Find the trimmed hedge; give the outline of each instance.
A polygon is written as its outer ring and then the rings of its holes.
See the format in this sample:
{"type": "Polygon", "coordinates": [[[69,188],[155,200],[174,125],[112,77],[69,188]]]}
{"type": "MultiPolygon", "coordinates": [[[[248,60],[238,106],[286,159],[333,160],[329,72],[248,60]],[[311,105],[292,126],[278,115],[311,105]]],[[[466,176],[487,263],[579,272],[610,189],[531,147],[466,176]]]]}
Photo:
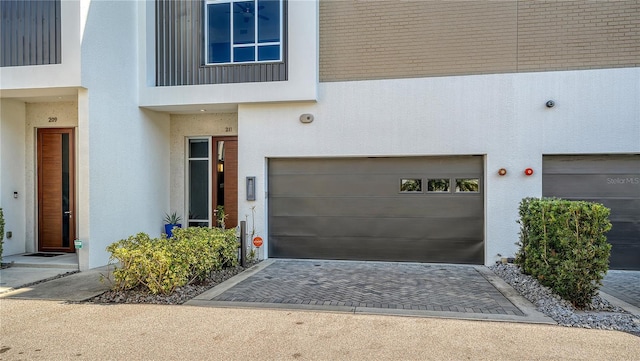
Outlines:
{"type": "Polygon", "coordinates": [[[580,308],[589,304],[602,284],[601,282],[608,269],[611,246],[606,239],[605,233],[611,229],[609,218],[610,210],[601,204],[583,201],[571,201],[552,198],[524,198],[519,205],[519,223],[521,227],[519,249],[515,262],[520,265],[525,273],[537,278],[542,284],[549,287],[559,295],[580,308]]]}
{"type": "Polygon", "coordinates": [[[151,238],[145,233],[138,234],[114,243],[107,247],[107,251],[111,253],[110,264],[119,263],[119,267],[114,270],[112,290],[126,290],[141,286],[153,294],[170,294],[177,288],[206,278],[213,271],[226,267],[236,266],[238,262],[237,255],[238,244],[234,229],[225,230],[217,228],[207,228],[192,227],[183,229],[174,228],[173,238],[151,238]]]}

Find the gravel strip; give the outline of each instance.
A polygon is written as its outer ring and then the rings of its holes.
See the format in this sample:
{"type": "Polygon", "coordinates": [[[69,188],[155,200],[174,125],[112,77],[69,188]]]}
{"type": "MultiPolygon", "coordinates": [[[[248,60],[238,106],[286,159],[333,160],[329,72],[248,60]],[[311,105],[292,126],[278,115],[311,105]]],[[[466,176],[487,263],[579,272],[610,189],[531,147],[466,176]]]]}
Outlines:
{"type": "Polygon", "coordinates": [[[584,310],[578,310],[570,303],[551,291],[548,287],[542,285],[531,276],[523,274],[519,266],[511,264],[489,266],[491,270],[536,306],[537,310],[552,318],[562,326],[625,331],[640,336],[640,315],[634,315],[619,307],[611,305],[608,301],[598,296],[593,297],[591,304],[584,310]]]}
{"type": "Polygon", "coordinates": [[[155,295],[140,287],[134,289],[123,291],[108,291],[87,301],[87,302],[92,303],[108,304],[113,303],[125,303],[132,304],[139,303],[162,304],[182,304],[232,277],[257,264],[259,262],[250,263],[245,267],[238,266],[233,268],[227,268],[217,271],[212,272],[208,278],[202,282],[188,285],[178,288],[172,293],[168,295],[159,294],[155,295]]]}

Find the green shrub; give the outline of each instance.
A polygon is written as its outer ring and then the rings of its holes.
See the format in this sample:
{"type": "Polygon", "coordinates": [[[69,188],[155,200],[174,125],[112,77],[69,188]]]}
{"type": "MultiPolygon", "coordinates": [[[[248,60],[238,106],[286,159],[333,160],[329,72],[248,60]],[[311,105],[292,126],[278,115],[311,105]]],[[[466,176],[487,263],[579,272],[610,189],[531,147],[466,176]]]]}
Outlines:
{"type": "Polygon", "coordinates": [[[219,228],[188,227],[188,228],[175,229],[172,240],[175,246],[179,248],[176,252],[176,257],[182,257],[182,262],[190,265],[190,274],[197,278],[201,279],[206,278],[209,273],[214,270],[218,270],[224,267],[232,267],[237,265],[238,261],[238,244],[235,229],[226,230],[219,228]]]}
{"type": "Polygon", "coordinates": [[[3,209],[1,207],[0,210],[0,262],[2,258],[3,249],[4,233],[4,225],[5,225],[3,213],[3,209]]]}
{"type": "Polygon", "coordinates": [[[546,199],[526,198],[521,201],[519,208],[520,223],[521,227],[519,249],[515,262],[520,265],[525,273],[537,278],[542,284],[549,287],[559,295],[579,308],[589,304],[601,285],[601,281],[608,269],[611,245],[606,241],[605,233],[611,229],[611,224],[608,219],[611,210],[600,204],[582,201],[570,201],[558,199],[546,199]]]}
{"type": "Polygon", "coordinates": [[[224,266],[237,266],[237,242],[234,230],[228,230],[191,227],[183,229],[176,229],[172,239],[160,238],[151,238],[146,234],[142,233],[114,243],[107,247],[107,251],[111,253],[110,263],[119,262],[119,266],[113,271],[113,290],[124,290],[142,286],[154,294],[160,293],[170,294],[177,288],[199,280],[205,279],[212,271],[220,269],[224,266]]]}

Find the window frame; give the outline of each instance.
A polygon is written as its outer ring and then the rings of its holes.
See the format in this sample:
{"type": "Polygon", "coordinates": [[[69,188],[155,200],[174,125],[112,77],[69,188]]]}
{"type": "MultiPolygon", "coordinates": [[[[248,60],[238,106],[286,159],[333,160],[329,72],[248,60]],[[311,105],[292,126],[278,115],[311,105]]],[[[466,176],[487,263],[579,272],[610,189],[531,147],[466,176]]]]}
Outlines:
{"type": "Polygon", "coordinates": [[[184,202],[185,210],[185,218],[186,222],[185,228],[191,227],[190,224],[198,222],[207,223],[211,228],[213,215],[212,206],[212,199],[211,194],[207,197],[207,213],[208,219],[192,219],[190,216],[190,191],[191,185],[190,180],[191,161],[199,161],[206,160],[208,164],[208,173],[207,188],[211,193],[212,176],[212,136],[187,136],[185,143],[185,188],[184,186],[185,196],[184,202]],[[206,158],[202,157],[191,157],[190,148],[191,140],[207,140],[208,155],[206,158]]]}
{"type": "Polygon", "coordinates": [[[399,193],[402,194],[423,194],[424,192],[423,183],[424,185],[423,178],[421,177],[402,177],[404,178],[400,178],[399,184],[400,182],[399,193]],[[404,185],[404,181],[419,181],[419,185],[420,189],[418,190],[404,190],[402,189],[404,185]]]}
{"type": "Polygon", "coordinates": [[[204,57],[203,61],[205,66],[238,65],[265,64],[272,63],[282,63],[284,60],[284,43],[283,38],[284,24],[284,0],[277,0],[279,5],[279,42],[271,42],[259,43],[259,30],[258,21],[259,17],[257,13],[259,0],[205,0],[203,5],[204,19],[203,25],[204,39],[204,57]],[[209,17],[208,6],[212,4],[228,4],[230,8],[229,17],[230,29],[230,62],[209,63],[209,17]],[[256,11],[254,18],[254,43],[234,45],[234,23],[233,8],[235,3],[240,3],[243,2],[252,2],[256,11]],[[260,46],[272,46],[279,45],[279,56],[277,60],[257,60],[260,46]],[[234,50],[237,48],[245,48],[248,47],[254,47],[254,61],[234,61],[234,50]]]}
{"type": "Polygon", "coordinates": [[[452,190],[454,194],[478,194],[482,193],[482,183],[481,178],[475,176],[465,177],[458,176],[453,178],[452,177],[453,182],[452,186],[452,190]],[[461,180],[477,180],[477,190],[473,191],[462,190],[458,189],[458,181],[461,180]]]}

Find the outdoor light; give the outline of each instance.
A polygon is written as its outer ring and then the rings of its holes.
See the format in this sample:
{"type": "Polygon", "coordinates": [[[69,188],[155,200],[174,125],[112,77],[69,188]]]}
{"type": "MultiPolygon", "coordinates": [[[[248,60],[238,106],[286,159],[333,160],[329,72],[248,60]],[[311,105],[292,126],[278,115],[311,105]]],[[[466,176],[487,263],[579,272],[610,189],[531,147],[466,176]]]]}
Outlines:
{"type": "Polygon", "coordinates": [[[533,175],[534,172],[532,168],[527,168],[524,170],[524,174],[527,176],[529,176],[533,175]]]}
{"type": "Polygon", "coordinates": [[[507,170],[504,168],[500,168],[498,172],[499,175],[502,176],[506,175],[507,174],[507,170]]]}
{"type": "Polygon", "coordinates": [[[309,123],[313,122],[314,118],[315,117],[311,114],[307,114],[302,114],[299,119],[301,123],[309,123]]]}
{"type": "Polygon", "coordinates": [[[250,177],[246,177],[246,200],[249,201],[255,201],[256,197],[255,189],[255,185],[256,177],[254,176],[248,176],[250,177]]]}

